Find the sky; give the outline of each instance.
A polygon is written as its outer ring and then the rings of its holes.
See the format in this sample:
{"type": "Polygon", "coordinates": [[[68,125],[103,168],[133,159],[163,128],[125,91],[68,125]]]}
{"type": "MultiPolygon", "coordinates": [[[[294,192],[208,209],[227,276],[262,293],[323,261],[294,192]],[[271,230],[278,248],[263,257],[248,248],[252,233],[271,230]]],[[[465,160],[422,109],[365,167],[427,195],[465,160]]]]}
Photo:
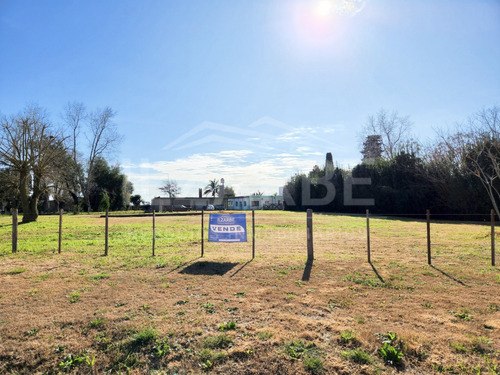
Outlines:
{"type": "Polygon", "coordinates": [[[359,135],[368,117],[383,109],[408,116],[413,124],[412,136],[425,143],[435,139],[437,129],[452,127],[483,108],[500,104],[500,0],[494,0],[193,0],[177,1],[85,0],[0,0],[0,114],[13,116],[30,103],[36,103],[47,110],[55,126],[62,125],[61,114],[67,102],[83,102],[89,110],[110,106],[117,114],[114,121],[123,137],[119,153],[113,157],[145,201],[161,194],[159,188],[166,179],[176,180],[185,196],[193,196],[212,179],[223,179],[240,196],[259,190],[271,196],[295,173],[310,171],[315,164],[323,167],[327,151],[332,153],[335,164],[345,168],[353,167],[361,160],[359,135]]]}

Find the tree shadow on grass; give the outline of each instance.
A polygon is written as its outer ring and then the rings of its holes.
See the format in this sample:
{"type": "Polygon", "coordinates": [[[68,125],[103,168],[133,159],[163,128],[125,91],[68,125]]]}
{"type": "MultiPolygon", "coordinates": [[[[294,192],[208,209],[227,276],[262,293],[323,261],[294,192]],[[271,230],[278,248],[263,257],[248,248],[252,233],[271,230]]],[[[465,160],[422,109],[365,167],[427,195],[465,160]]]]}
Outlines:
{"type": "Polygon", "coordinates": [[[460,280],[457,279],[443,271],[439,269],[433,265],[430,265],[430,267],[431,267],[445,276],[458,283],[463,286],[468,286],[465,283],[460,280]]]}
{"type": "Polygon", "coordinates": [[[182,270],[178,272],[182,274],[199,275],[224,275],[240,263],[222,262],[199,261],[186,267],[182,270]]]}

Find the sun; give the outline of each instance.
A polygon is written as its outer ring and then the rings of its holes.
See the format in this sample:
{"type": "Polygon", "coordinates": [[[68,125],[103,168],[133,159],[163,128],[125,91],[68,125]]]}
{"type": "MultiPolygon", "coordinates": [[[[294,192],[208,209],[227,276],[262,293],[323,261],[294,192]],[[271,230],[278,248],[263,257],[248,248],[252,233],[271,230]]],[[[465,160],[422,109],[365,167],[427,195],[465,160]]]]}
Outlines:
{"type": "Polygon", "coordinates": [[[321,17],[325,18],[331,15],[333,10],[333,4],[331,0],[320,0],[316,5],[315,10],[316,14],[321,17]]]}

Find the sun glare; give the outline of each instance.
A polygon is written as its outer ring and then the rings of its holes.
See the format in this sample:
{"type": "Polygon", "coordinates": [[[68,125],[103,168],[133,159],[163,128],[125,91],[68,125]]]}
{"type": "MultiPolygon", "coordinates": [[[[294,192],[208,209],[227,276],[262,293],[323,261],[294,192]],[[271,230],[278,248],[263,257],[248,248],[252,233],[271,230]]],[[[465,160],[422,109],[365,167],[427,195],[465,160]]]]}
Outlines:
{"type": "Polygon", "coordinates": [[[315,10],[316,10],[316,14],[321,17],[327,17],[332,14],[333,9],[333,5],[331,0],[320,0],[317,4],[315,10]]]}

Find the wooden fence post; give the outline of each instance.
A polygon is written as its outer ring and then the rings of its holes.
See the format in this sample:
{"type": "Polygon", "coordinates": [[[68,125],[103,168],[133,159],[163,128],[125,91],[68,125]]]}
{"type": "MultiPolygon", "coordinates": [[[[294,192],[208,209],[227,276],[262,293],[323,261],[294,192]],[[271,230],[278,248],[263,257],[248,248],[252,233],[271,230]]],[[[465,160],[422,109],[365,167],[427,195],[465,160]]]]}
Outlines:
{"type": "Polygon", "coordinates": [[[18,209],[14,208],[13,210],[12,208],[12,253],[16,253],[17,252],[18,234],[18,209]]]}
{"type": "Polygon", "coordinates": [[[371,263],[371,257],[370,242],[370,238],[369,219],[369,209],[366,209],[366,219],[367,237],[367,258],[369,263],[371,263]]]}
{"type": "Polygon", "coordinates": [[[255,257],[255,210],[252,209],[252,259],[256,258],[255,257]]]}
{"type": "Polygon", "coordinates": [[[430,211],[428,208],[426,211],[426,215],[427,235],[427,255],[428,265],[431,265],[431,244],[430,225],[430,211]]]}
{"type": "Polygon", "coordinates": [[[201,213],[201,257],[205,256],[204,255],[204,211],[202,208],[201,213]]]}
{"type": "Polygon", "coordinates": [[[495,213],[494,209],[491,209],[491,262],[492,266],[495,266],[495,213]]]}
{"type": "Polygon", "coordinates": [[[153,237],[152,240],[152,255],[154,258],[155,254],[155,210],[153,209],[152,226],[153,237]]]}
{"type": "Polygon", "coordinates": [[[59,230],[58,247],[58,253],[61,254],[62,246],[62,227],[63,213],[63,209],[60,209],[59,212],[59,230]]]}
{"type": "Polygon", "coordinates": [[[312,211],[311,209],[307,209],[307,244],[308,262],[309,262],[313,261],[314,257],[313,242],[313,226],[312,211]]]}
{"type": "Polygon", "coordinates": [[[105,256],[108,256],[108,241],[109,227],[108,210],[106,210],[105,219],[105,256]]]}

